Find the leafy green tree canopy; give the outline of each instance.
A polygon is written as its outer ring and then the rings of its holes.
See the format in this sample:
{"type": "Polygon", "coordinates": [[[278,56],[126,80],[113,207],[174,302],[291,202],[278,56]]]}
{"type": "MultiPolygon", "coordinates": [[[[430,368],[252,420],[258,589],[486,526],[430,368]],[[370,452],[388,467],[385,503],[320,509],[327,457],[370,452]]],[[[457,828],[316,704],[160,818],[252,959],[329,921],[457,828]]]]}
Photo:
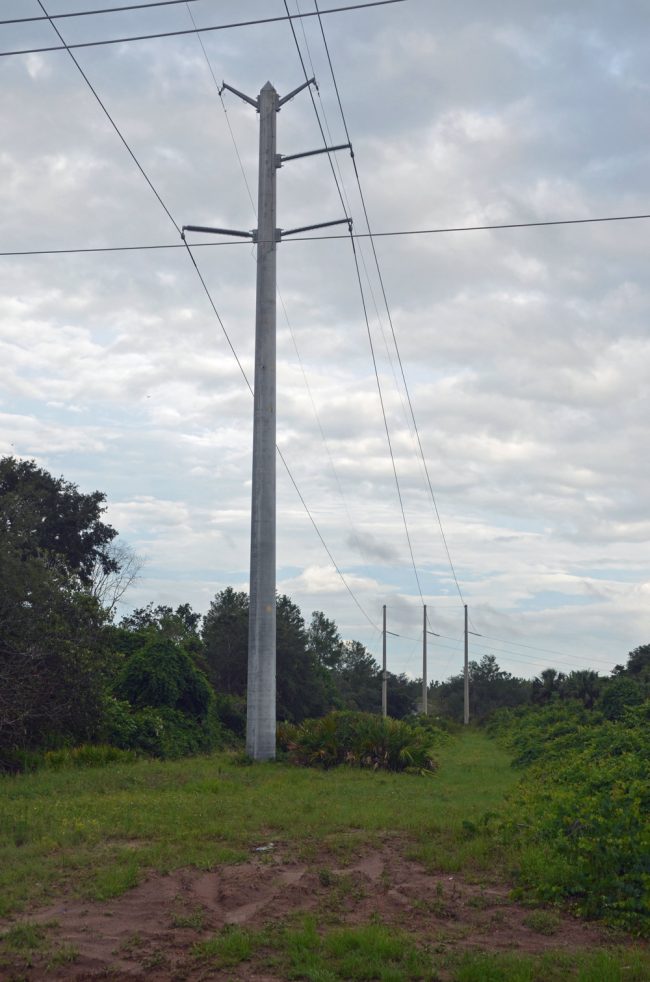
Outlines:
{"type": "Polygon", "coordinates": [[[87,494],[80,492],[77,486],[61,477],[56,479],[33,461],[22,461],[12,457],[0,458],[0,523],[24,556],[45,555],[51,563],[58,561],[63,564],[67,572],[77,576],[83,585],[90,586],[94,567],[99,562],[106,572],[116,571],[116,560],[108,554],[107,548],[118,532],[100,519],[105,509],[105,495],[98,491],[87,494]]]}

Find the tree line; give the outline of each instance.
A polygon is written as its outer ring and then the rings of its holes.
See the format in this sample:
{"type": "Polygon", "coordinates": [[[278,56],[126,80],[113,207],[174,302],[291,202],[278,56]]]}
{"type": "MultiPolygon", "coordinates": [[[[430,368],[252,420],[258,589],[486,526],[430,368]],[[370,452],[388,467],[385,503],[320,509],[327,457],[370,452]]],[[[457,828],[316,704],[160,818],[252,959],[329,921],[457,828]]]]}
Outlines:
{"type": "MultiPolygon", "coordinates": [[[[104,742],[161,756],[200,752],[242,735],[244,731],[248,634],[248,594],[228,587],[216,594],[204,617],[186,603],[173,607],[150,603],[117,621],[116,606],[138,571],[138,559],[129,548],[116,543],[117,531],[103,520],[107,500],[102,492],[84,493],[62,477],[56,478],[33,462],[7,457],[0,460],[0,767],[12,767],[29,753],[87,742],[104,742]]],[[[295,723],[339,709],[381,712],[381,668],[362,642],[343,639],[334,621],[316,610],[307,623],[297,605],[286,594],[277,597],[277,719],[295,723]]],[[[531,682],[502,671],[491,654],[470,665],[470,714],[480,721],[498,707],[569,698],[594,706],[609,692],[624,702],[644,697],[649,685],[650,645],[633,651],[626,667],[618,666],[611,680],[590,672],[557,673],[551,668],[531,682]]],[[[422,683],[403,674],[388,673],[388,713],[397,719],[417,712],[422,683]]],[[[462,720],[463,678],[461,673],[429,687],[429,707],[432,714],[462,720]]]]}

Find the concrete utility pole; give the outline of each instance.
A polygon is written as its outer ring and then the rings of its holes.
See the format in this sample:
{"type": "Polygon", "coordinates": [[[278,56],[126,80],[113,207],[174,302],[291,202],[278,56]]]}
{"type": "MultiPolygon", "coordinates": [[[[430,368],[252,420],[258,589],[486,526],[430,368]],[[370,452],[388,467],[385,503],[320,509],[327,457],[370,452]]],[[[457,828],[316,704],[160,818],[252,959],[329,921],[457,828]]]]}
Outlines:
{"type": "Polygon", "coordinates": [[[276,115],[279,108],[277,91],[268,81],[260,92],[258,102],[260,118],[258,197],[256,320],[250,566],[250,590],[247,701],[247,753],[256,761],[275,757],[276,705],[276,291],[276,181],[277,174],[276,147],[276,115]]]}
{"type": "Polygon", "coordinates": [[[466,604],[464,606],[464,723],[466,726],[469,722],[469,683],[468,650],[468,608],[466,604]]]}
{"type": "Polygon", "coordinates": [[[387,718],[387,652],[386,605],[383,605],[383,620],[382,643],[382,716],[387,718]]]}
{"type": "Polygon", "coordinates": [[[422,686],[422,714],[428,715],[428,700],[427,677],[427,606],[424,604],[423,611],[423,663],[422,686]]]}
{"type": "Polygon", "coordinates": [[[286,161],[352,147],[348,144],[284,156],[276,154],[276,114],[284,104],[316,80],[310,79],[281,99],[269,81],[263,86],[256,100],[224,83],[220,91],[228,90],[255,108],[260,116],[258,195],[258,228],[252,232],[192,225],[182,226],[182,239],[187,231],[232,235],[251,239],[257,243],[257,272],[251,524],[249,633],[247,695],[247,752],[256,762],[274,758],[276,747],[276,245],[284,236],[313,229],[351,223],[349,218],[286,230],[276,229],[276,171],[286,161]]]}

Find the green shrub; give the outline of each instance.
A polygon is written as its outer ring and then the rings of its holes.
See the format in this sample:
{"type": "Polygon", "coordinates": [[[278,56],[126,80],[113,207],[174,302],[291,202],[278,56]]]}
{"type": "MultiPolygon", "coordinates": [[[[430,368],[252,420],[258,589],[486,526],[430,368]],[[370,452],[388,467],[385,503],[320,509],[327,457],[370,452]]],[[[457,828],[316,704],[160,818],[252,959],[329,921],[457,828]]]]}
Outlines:
{"type": "Polygon", "coordinates": [[[608,720],[593,712],[588,721],[576,711],[572,730],[569,715],[558,720],[554,707],[531,711],[500,726],[509,746],[520,749],[519,762],[529,763],[523,779],[511,800],[506,835],[518,837],[522,847],[521,884],[542,902],[568,898],[585,916],[604,917],[624,927],[643,933],[650,931],[650,727],[650,701],[641,706],[625,710],[620,720],[608,720]]]}
{"type": "Polygon", "coordinates": [[[300,724],[281,723],[278,728],[278,748],[286,753],[291,762],[305,766],[317,766],[328,768],[343,764],[351,766],[398,771],[432,772],[436,766],[431,751],[433,741],[431,732],[405,722],[361,712],[333,712],[322,718],[307,720],[300,724]]]}
{"type": "Polygon", "coordinates": [[[180,646],[166,638],[154,638],[128,658],[119,675],[115,689],[118,698],[125,699],[136,709],[147,707],[176,709],[192,716],[202,717],[207,714],[214,699],[213,692],[205,675],[197,668],[192,659],[180,646]]]}
{"type": "Polygon", "coordinates": [[[112,698],[107,701],[101,739],[115,747],[161,758],[170,758],[206,752],[224,744],[224,734],[213,703],[204,717],[191,716],[178,710],[163,707],[157,708],[148,707],[134,711],[127,702],[112,698]]]}

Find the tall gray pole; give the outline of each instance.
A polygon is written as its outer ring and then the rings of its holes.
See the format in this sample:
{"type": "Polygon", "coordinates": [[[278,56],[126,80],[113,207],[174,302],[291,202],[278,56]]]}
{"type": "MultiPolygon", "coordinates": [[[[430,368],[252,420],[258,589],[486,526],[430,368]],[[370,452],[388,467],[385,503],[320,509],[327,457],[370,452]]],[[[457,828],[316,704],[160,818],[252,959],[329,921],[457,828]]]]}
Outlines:
{"type": "Polygon", "coordinates": [[[387,641],[386,618],[386,605],[383,605],[383,621],[382,644],[382,651],[383,655],[382,660],[382,716],[387,717],[387,641]]]}
{"type": "Polygon", "coordinates": [[[469,722],[469,679],[468,656],[468,608],[466,604],[464,606],[464,723],[466,726],[469,722]]]}
{"type": "Polygon", "coordinates": [[[279,108],[278,94],[269,81],[261,90],[258,101],[260,117],[257,252],[257,274],[251,532],[250,596],[247,706],[247,753],[256,761],[275,758],[276,718],[276,363],[276,148],[276,115],[279,108]]]}
{"type": "Polygon", "coordinates": [[[422,687],[422,714],[428,715],[428,702],[427,679],[427,606],[424,604],[423,611],[423,664],[422,687]]]}

